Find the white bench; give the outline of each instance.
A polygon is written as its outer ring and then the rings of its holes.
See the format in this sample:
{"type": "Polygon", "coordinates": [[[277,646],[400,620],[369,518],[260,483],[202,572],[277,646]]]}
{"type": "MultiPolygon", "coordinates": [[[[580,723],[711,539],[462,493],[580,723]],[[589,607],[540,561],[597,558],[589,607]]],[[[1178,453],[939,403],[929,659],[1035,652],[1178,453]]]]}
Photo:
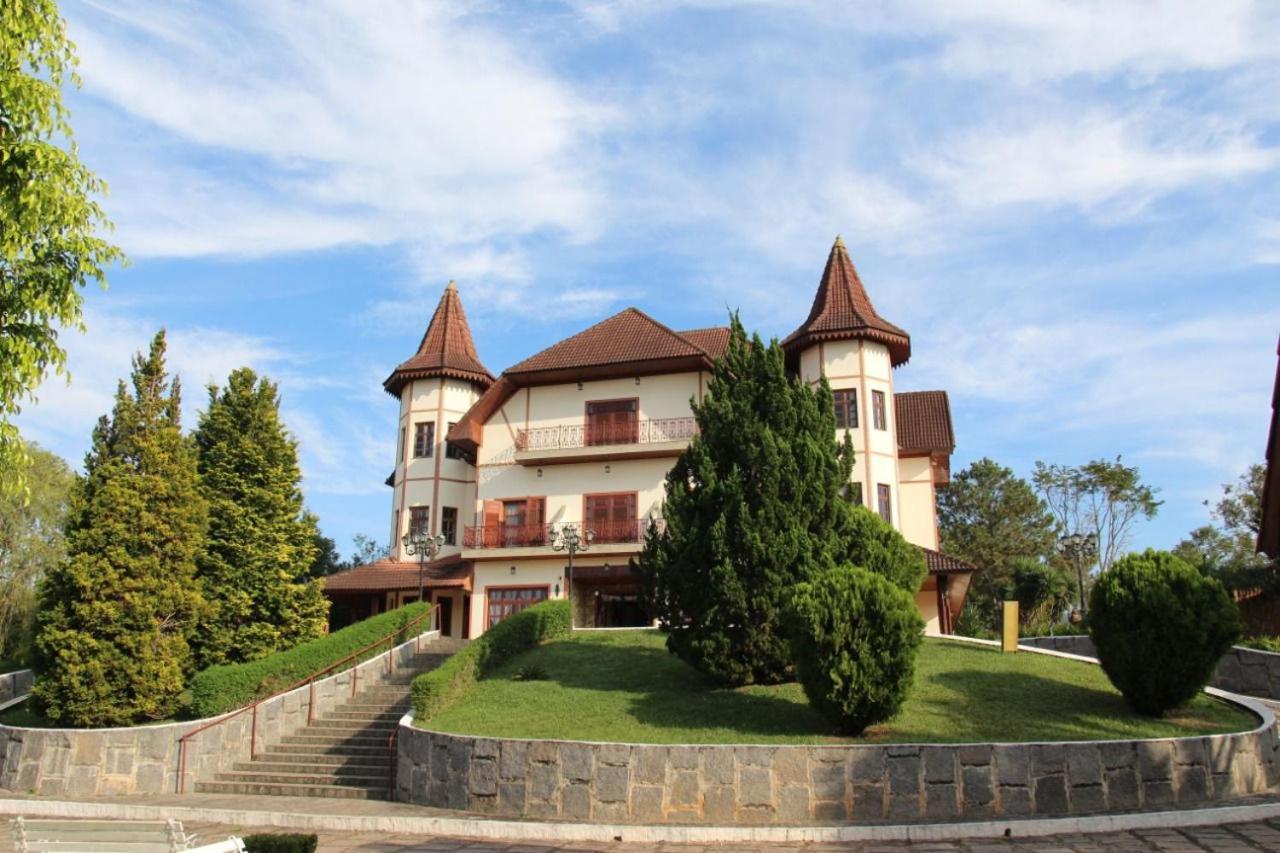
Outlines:
{"type": "Polygon", "coordinates": [[[194,848],[195,836],[186,834],[180,821],[114,821],[31,819],[17,817],[12,822],[15,853],[56,853],[63,850],[72,853],[243,853],[245,848],[242,840],[233,836],[223,841],[194,848]]]}

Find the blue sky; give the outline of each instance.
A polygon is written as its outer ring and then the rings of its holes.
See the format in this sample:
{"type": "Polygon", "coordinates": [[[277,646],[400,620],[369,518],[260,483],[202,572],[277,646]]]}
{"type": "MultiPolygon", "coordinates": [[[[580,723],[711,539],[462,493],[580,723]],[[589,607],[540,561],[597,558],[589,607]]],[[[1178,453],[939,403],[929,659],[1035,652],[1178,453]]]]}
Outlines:
{"type": "Polygon", "coordinates": [[[379,383],[414,348],[446,281],[457,279],[483,360],[495,372],[629,304],[678,329],[722,323],[730,306],[762,334],[783,336],[805,317],[832,238],[841,232],[880,312],[912,333],[913,359],[897,373],[898,390],[947,388],[959,437],[953,470],[986,454],[1027,475],[1035,459],[1072,464],[1122,453],[1166,499],[1158,519],[1137,529],[1134,545],[1168,546],[1208,517],[1202,502],[1264,453],[1280,313],[1280,6],[1249,2],[1064,3],[1040,1],[923,3],[691,2],[171,2],[164,0],[63,1],[82,59],[83,89],[69,98],[82,157],[110,182],[107,208],[133,264],[87,295],[87,335],[66,334],[73,382],[49,381],[19,421],[26,435],[78,462],[131,354],[163,325],[186,388],[189,424],[204,401],[203,385],[246,363],[280,382],[286,420],[300,441],[307,499],[344,552],[355,532],[386,536],[396,408],[379,383]]]}

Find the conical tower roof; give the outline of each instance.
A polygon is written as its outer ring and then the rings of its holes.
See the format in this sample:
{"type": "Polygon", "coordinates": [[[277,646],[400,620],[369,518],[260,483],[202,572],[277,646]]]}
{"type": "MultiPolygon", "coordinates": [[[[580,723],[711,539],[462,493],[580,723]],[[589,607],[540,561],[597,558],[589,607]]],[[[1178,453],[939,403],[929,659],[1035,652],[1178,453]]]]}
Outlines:
{"type": "Polygon", "coordinates": [[[436,377],[447,377],[475,383],[482,391],[494,383],[494,378],[479,359],[456,284],[451,280],[446,287],[415,355],[398,366],[384,382],[384,389],[397,396],[405,383],[417,379],[436,377]]]}
{"type": "Polygon", "coordinates": [[[808,317],[805,322],[783,341],[784,349],[793,354],[821,341],[852,339],[869,339],[885,344],[889,349],[893,367],[904,363],[910,358],[910,339],[907,332],[886,320],[877,313],[859,277],[841,237],[837,236],[832,248],[808,317]]]}

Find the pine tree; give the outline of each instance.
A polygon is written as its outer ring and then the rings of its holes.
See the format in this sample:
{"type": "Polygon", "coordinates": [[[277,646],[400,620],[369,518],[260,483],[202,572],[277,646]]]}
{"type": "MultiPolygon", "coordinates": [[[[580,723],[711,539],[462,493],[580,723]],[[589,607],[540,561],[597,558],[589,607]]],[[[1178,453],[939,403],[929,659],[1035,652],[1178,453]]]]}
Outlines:
{"type": "Polygon", "coordinates": [[[788,677],[791,657],[781,616],[789,589],[834,563],[847,517],[846,490],[853,462],[852,444],[837,445],[832,395],[825,382],[812,389],[786,373],[784,352],[775,340],[767,346],[756,335],[749,341],[737,317],[733,316],[728,351],[715,365],[705,398],[692,406],[700,431],[666,477],[665,530],[651,529],[639,560],[631,564],[642,582],[649,611],[669,630],[667,648],[697,669],[726,684],[775,683],[788,677]]]}
{"type": "Polygon", "coordinates": [[[225,388],[210,387],[208,409],[202,414],[194,437],[198,448],[201,490],[209,506],[209,526],[204,549],[198,559],[198,574],[208,609],[198,629],[195,645],[199,666],[254,660],[320,635],[326,630],[328,605],[320,581],[311,579],[318,533],[315,516],[304,509],[296,444],[280,421],[278,387],[245,367],[232,372],[225,388]]]}
{"type": "Polygon", "coordinates": [[[46,575],[39,592],[35,696],[49,720],[76,726],[120,725],[164,718],[174,713],[190,664],[188,636],[201,603],[195,585],[195,556],[200,547],[206,522],[204,502],[198,490],[195,445],[181,433],[179,381],[167,379],[165,364],[165,338],[163,330],[153,339],[148,356],[135,356],[130,389],[121,381],[111,415],[100,419],[72,501],[67,534],[67,558],[46,575]]]}

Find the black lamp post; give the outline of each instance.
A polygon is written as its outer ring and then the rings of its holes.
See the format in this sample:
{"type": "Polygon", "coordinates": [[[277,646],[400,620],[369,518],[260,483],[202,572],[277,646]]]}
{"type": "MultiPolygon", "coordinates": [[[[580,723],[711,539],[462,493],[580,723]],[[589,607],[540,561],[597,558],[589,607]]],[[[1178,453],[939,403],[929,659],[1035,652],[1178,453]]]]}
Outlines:
{"type": "Polygon", "coordinates": [[[433,536],[427,535],[424,531],[412,529],[402,537],[402,542],[405,553],[419,558],[419,577],[418,602],[424,601],[424,585],[425,565],[435,558],[445,541],[444,534],[433,536]]]}
{"type": "Polygon", "coordinates": [[[587,551],[596,534],[593,530],[584,528],[580,533],[577,525],[570,523],[562,523],[558,530],[553,522],[548,528],[549,540],[552,547],[556,552],[565,551],[568,555],[568,578],[566,591],[571,610],[571,628],[576,627],[576,615],[574,611],[573,594],[573,567],[574,555],[579,551],[587,551]]]}
{"type": "Polygon", "coordinates": [[[1083,566],[1092,562],[1097,553],[1097,540],[1095,534],[1084,534],[1077,533],[1062,536],[1057,543],[1057,549],[1058,553],[1073,563],[1076,569],[1079,588],[1080,600],[1079,612],[1081,621],[1087,614],[1087,609],[1083,566]]]}

